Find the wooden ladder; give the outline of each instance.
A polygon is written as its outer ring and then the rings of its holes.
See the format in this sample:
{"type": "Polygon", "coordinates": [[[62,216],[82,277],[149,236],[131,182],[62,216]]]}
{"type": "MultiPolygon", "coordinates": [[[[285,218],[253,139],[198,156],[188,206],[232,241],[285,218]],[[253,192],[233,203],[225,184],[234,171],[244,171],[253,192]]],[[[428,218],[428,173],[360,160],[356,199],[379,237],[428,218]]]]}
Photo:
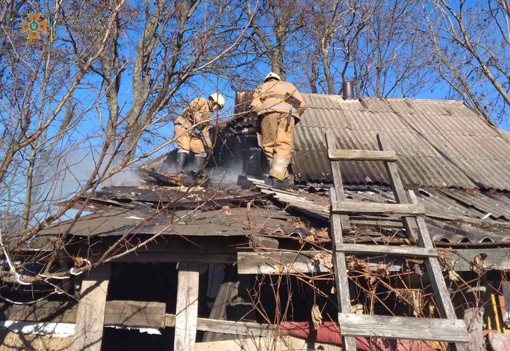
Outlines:
{"type": "Polygon", "coordinates": [[[424,208],[418,204],[417,199],[413,192],[409,192],[410,202],[407,197],[398,171],[396,153],[384,148],[382,136],[378,135],[379,147],[381,151],[361,150],[342,150],[336,148],[336,139],[331,131],[327,131],[326,136],[334,183],[330,193],[331,211],[330,223],[333,246],[336,284],[338,291],[337,295],[340,311],[338,318],[345,351],[356,351],[355,337],[379,337],[393,339],[407,339],[437,341],[453,343],[452,349],[465,350],[465,344],[469,341],[465,321],[457,319],[445,282],[438,259],[438,254],[429,235],[424,218],[424,208]],[[429,276],[437,305],[444,319],[366,315],[352,314],[346,262],[346,253],[362,255],[383,255],[417,257],[424,258],[426,270],[429,276]],[[341,176],[340,161],[384,161],[397,204],[357,202],[346,200],[341,176]],[[409,238],[416,243],[416,247],[402,247],[379,245],[347,244],[343,242],[342,232],[350,229],[349,216],[355,214],[391,214],[400,216],[409,238]],[[417,228],[417,234],[412,231],[413,227],[417,228]]]}

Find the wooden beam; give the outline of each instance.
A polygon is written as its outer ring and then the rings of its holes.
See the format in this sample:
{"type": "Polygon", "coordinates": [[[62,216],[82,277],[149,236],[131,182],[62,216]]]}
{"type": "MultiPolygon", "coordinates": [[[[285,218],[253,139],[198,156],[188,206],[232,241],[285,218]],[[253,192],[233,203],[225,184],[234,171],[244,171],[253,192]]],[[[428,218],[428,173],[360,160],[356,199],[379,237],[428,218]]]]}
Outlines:
{"type": "Polygon", "coordinates": [[[122,301],[108,301],[106,304],[105,325],[119,325],[127,327],[152,328],[160,328],[164,327],[164,323],[166,304],[159,302],[122,301]]]}
{"type": "MultiPolygon", "coordinates": [[[[132,301],[122,301],[115,300],[106,302],[104,324],[130,327],[159,328],[163,326],[166,307],[166,303],[154,302],[132,301]]],[[[49,301],[43,300],[31,305],[15,305],[8,303],[0,304],[0,312],[5,320],[28,322],[71,323],[75,323],[78,309],[78,305],[75,301],[69,302],[49,301]]]]}
{"type": "Polygon", "coordinates": [[[185,262],[180,262],[179,264],[176,312],[174,346],[174,350],[179,351],[194,351],[196,338],[197,327],[199,288],[199,268],[196,264],[185,262]]]}
{"type": "Polygon", "coordinates": [[[386,255],[418,257],[438,257],[438,252],[434,249],[430,249],[418,247],[408,246],[400,246],[378,245],[349,244],[348,244],[343,244],[336,247],[337,251],[346,253],[365,254],[369,255],[373,254],[380,255],[386,255]]]}
{"type": "Polygon", "coordinates": [[[424,215],[425,211],[423,205],[413,204],[399,204],[377,203],[369,202],[347,201],[332,202],[332,212],[338,214],[342,214],[346,215],[351,214],[365,214],[370,215],[379,214],[392,215],[411,216],[424,215]]]}
{"type": "Polygon", "coordinates": [[[242,252],[238,253],[238,259],[237,268],[238,274],[276,274],[299,273],[311,273],[330,272],[332,268],[331,255],[324,252],[315,251],[298,253],[290,252],[283,252],[242,252]],[[324,255],[326,255],[326,260],[330,260],[328,266],[324,265],[318,261],[321,254],[324,260],[324,255]]]}
{"type": "Polygon", "coordinates": [[[160,262],[164,263],[169,262],[181,262],[184,260],[193,260],[193,262],[216,264],[231,264],[236,262],[236,256],[235,252],[231,253],[206,254],[196,253],[175,253],[153,252],[144,251],[142,247],[140,250],[130,254],[122,256],[110,262],[118,262],[129,263],[133,262],[140,263],[147,263],[160,262]]]}
{"type": "Polygon", "coordinates": [[[379,228],[403,228],[404,226],[401,219],[384,218],[378,219],[366,219],[360,218],[358,219],[350,217],[350,221],[351,223],[356,226],[369,226],[379,228]]]}
{"type": "Polygon", "coordinates": [[[41,300],[31,305],[22,305],[7,303],[1,303],[0,312],[4,320],[10,320],[26,322],[40,322],[63,323],[75,323],[78,306],[77,302],[62,302],[41,300]]]}
{"type": "Polygon", "coordinates": [[[433,341],[443,341],[455,343],[468,343],[468,336],[466,330],[466,326],[463,320],[404,317],[385,316],[348,314],[340,313],[339,318],[340,329],[343,336],[351,336],[378,337],[394,339],[428,340],[433,341]]]}
{"type": "MultiPolygon", "coordinates": [[[[204,318],[197,318],[197,330],[216,333],[236,335],[260,337],[270,336],[275,330],[270,324],[262,324],[251,322],[240,322],[223,320],[204,318]]],[[[165,327],[175,327],[176,323],[176,316],[172,314],[166,314],[165,319],[165,327]]]]}
{"type": "Polygon", "coordinates": [[[331,161],[393,161],[397,161],[397,157],[395,151],[388,151],[366,150],[354,150],[332,149],[328,149],[328,156],[331,161]]]}
{"type": "Polygon", "coordinates": [[[103,337],[104,321],[105,316],[106,300],[111,268],[109,264],[95,268],[86,274],[83,279],[81,289],[81,296],[78,307],[75,331],[72,349],[75,351],[100,351],[103,337]]]}
{"type": "MultiPolygon", "coordinates": [[[[261,253],[246,252],[238,254],[238,274],[272,274],[276,275],[295,274],[306,274],[331,273],[333,266],[331,254],[327,252],[309,251],[301,251],[300,253],[288,252],[269,252],[261,253]]],[[[369,268],[376,272],[380,267],[380,263],[388,263],[383,260],[375,260],[372,262],[368,263],[369,268]]],[[[401,270],[401,266],[397,264],[393,264],[389,267],[389,271],[393,272],[401,270]]]]}

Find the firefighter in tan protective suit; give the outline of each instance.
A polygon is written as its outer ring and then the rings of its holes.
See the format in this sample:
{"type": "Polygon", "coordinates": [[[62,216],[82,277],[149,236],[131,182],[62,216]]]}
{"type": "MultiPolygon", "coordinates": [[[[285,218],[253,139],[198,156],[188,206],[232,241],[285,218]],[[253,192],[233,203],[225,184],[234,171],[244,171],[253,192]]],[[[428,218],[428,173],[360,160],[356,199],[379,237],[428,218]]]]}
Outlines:
{"type": "Polygon", "coordinates": [[[271,167],[267,184],[272,187],[279,188],[284,188],[284,181],[288,175],[288,166],[290,162],[293,148],[293,137],[294,127],[299,121],[300,116],[304,111],[306,107],[302,96],[295,86],[288,82],[282,81],[278,74],[271,72],[266,76],[263,84],[255,90],[250,106],[255,113],[261,118],[261,146],[268,160],[271,167]]]}
{"type": "MultiPolygon", "coordinates": [[[[194,154],[194,160],[193,169],[196,173],[203,168],[207,155],[206,150],[212,147],[209,131],[209,126],[211,118],[211,112],[221,109],[225,104],[225,99],[221,94],[215,93],[210,95],[208,99],[200,98],[195,98],[174,122],[174,128],[178,146],[177,157],[177,172],[183,171],[187,157],[191,150],[194,154]]],[[[168,166],[169,161],[168,156],[164,163],[168,166]]]]}

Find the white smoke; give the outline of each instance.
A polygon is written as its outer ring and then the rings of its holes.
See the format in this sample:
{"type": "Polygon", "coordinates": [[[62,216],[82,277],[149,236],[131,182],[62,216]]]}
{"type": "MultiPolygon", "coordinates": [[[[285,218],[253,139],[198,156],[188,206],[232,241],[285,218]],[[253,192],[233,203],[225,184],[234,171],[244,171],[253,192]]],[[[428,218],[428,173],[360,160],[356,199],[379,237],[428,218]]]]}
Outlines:
{"type": "Polygon", "coordinates": [[[237,160],[231,164],[228,168],[220,167],[216,167],[211,169],[210,173],[210,177],[214,182],[227,185],[236,184],[238,179],[239,175],[242,175],[242,169],[243,165],[241,160],[237,160]]]}
{"type": "Polygon", "coordinates": [[[118,173],[113,176],[105,185],[124,186],[139,186],[144,184],[144,182],[140,177],[135,171],[129,169],[125,169],[118,173]]]}

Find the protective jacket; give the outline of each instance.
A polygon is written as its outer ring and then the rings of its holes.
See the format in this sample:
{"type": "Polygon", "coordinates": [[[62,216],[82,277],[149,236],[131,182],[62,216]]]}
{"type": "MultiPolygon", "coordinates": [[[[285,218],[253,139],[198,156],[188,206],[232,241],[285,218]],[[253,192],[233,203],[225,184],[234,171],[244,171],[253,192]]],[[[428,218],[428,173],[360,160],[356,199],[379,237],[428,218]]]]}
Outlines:
{"type": "Polygon", "coordinates": [[[284,113],[288,114],[290,110],[293,117],[297,118],[296,123],[297,123],[306,106],[302,96],[294,85],[288,82],[271,80],[271,81],[266,82],[256,89],[253,95],[253,99],[250,106],[259,116],[269,113],[276,112],[284,113]],[[285,97],[287,94],[293,97],[294,103],[290,102],[291,99],[285,97]]]}
{"type": "MultiPolygon", "coordinates": [[[[178,145],[182,150],[190,150],[190,144],[194,144],[199,140],[205,142],[205,147],[211,147],[212,145],[209,133],[209,128],[211,116],[208,99],[200,98],[195,98],[189,105],[189,107],[184,110],[180,116],[176,118],[174,122],[178,145]],[[192,127],[198,123],[200,123],[197,127],[192,127]]],[[[197,152],[194,149],[190,151],[197,152]]]]}

